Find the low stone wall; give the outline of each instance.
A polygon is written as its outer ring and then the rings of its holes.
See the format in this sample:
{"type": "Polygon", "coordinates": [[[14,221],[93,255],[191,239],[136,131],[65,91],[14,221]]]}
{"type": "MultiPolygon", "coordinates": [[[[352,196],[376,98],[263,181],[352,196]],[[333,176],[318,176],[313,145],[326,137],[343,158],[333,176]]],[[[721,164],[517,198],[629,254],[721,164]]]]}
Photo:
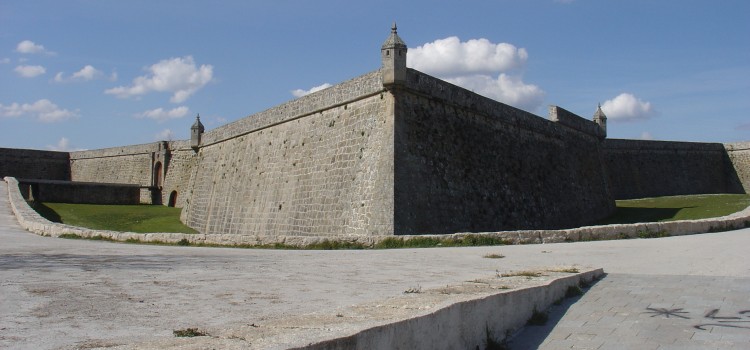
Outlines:
{"type": "Polygon", "coordinates": [[[41,202],[87,204],[135,205],[140,203],[141,191],[141,186],[137,185],[63,181],[47,180],[35,180],[19,179],[19,188],[24,198],[41,202]]]}
{"type": "Polygon", "coordinates": [[[463,233],[439,235],[381,236],[350,235],[332,236],[296,236],[249,234],[195,234],[173,233],[140,233],[94,230],[51,222],[43,218],[27,204],[18,189],[18,181],[14,178],[6,177],[10,204],[21,226],[28,231],[44,236],[58,237],[63,234],[75,234],[85,238],[100,237],[117,241],[133,240],[147,242],[177,243],[184,240],[192,244],[204,244],[229,246],[238,245],[264,245],[283,244],[300,247],[327,241],[349,242],[372,246],[383,240],[397,238],[406,240],[427,238],[448,239],[481,235],[501,239],[510,244],[533,244],[622,239],[656,236],[677,236],[735,229],[750,227],[750,207],[736,213],[722,217],[696,220],[688,220],[665,222],[590,226],[561,230],[528,230],[476,233],[463,233]]]}
{"type": "MultiPolygon", "coordinates": [[[[565,298],[568,288],[590,283],[604,276],[603,269],[591,269],[584,272],[564,277],[556,278],[539,285],[514,290],[496,291],[488,295],[474,290],[474,295],[466,298],[459,294],[455,296],[444,296],[443,305],[433,308],[428,308],[429,302],[419,302],[422,297],[416,296],[413,300],[401,301],[397,299],[386,301],[392,308],[423,309],[428,311],[412,312],[399,318],[389,320],[379,325],[371,326],[350,335],[345,335],[347,329],[340,331],[334,322],[325,323],[326,331],[311,336],[309,332],[292,330],[295,341],[284,344],[294,346],[295,343],[312,343],[308,345],[292,348],[301,350],[334,349],[473,349],[486,348],[488,339],[499,343],[506,339],[507,335],[523,327],[536,311],[546,310],[554,303],[565,298]],[[312,339],[328,336],[331,339],[316,342],[312,339]]],[[[362,319],[385,317],[374,311],[364,308],[367,312],[354,313],[353,319],[362,319]]],[[[354,328],[359,328],[355,322],[354,328]]],[[[347,316],[352,317],[348,311],[347,316]]]]}

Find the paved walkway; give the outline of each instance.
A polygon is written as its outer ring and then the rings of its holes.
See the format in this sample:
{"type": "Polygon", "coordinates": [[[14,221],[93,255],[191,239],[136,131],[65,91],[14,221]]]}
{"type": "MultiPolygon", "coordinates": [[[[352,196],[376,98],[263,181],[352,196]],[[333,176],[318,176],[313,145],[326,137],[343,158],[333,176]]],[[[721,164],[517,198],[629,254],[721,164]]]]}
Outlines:
{"type": "Polygon", "coordinates": [[[552,309],[549,323],[542,327],[529,326],[517,335],[511,345],[512,349],[742,349],[750,349],[750,278],[714,276],[659,275],[617,274],[613,273],[593,286],[583,297],[552,309]]]}
{"type": "Polygon", "coordinates": [[[348,251],[289,251],[147,246],[46,238],[27,233],[18,227],[7,203],[7,186],[0,183],[0,349],[94,348],[171,338],[173,330],[194,327],[211,330],[241,325],[261,324],[264,320],[336,308],[401,295],[405,290],[418,287],[427,289],[494,275],[498,272],[565,266],[602,267],[609,275],[595,285],[577,302],[559,307],[548,327],[529,327],[511,344],[518,349],[540,346],[544,348],[750,348],[750,297],[750,261],[746,252],[750,244],[750,230],[658,239],[493,247],[348,251]],[[488,259],[482,257],[489,253],[503,254],[505,259],[488,259]]]}

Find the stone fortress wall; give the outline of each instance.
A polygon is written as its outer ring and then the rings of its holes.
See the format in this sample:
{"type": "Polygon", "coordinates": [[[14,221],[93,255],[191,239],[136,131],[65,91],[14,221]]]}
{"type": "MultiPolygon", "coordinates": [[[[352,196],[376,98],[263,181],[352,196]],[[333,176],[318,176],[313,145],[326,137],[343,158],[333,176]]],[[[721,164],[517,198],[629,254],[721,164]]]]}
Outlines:
{"type": "Polygon", "coordinates": [[[185,194],[183,217],[188,225],[203,232],[239,233],[265,235],[364,235],[392,233],[392,113],[387,112],[393,98],[384,90],[377,71],[311,95],[306,96],[204,134],[185,194]]]}
{"type": "Polygon", "coordinates": [[[732,162],[724,145],[717,143],[699,143],[609,139],[604,142],[604,165],[608,178],[609,185],[615,199],[626,199],[684,194],[721,193],[745,193],[737,174],[747,168],[748,163],[743,166],[732,162]]]}
{"type": "Polygon", "coordinates": [[[750,193],[750,142],[737,143],[725,144],[724,146],[727,152],[727,155],[733,167],[734,172],[733,174],[739,181],[742,187],[742,191],[745,193],[750,193]]]}
{"type": "MultiPolygon", "coordinates": [[[[0,149],[0,176],[19,174],[28,162],[28,171],[54,179],[140,185],[142,202],[183,207],[181,220],[204,234],[254,235],[258,237],[325,237],[336,238],[534,229],[564,228],[590,224],[614,211],[614,199],[680,194],[746,192],[750,186],[750,144],[720,144],[606,139],[606,127],[552,105],[548,120],[476,94],[420,72],[405,68],[405,45],[391,50],[382,49],[384,65],[381,69],[203,133],[197,139],[164,142],[69,153],[0,149]],[[397,67],[387,65],[386,59],[396,60],[397,49],[404,50],[397,67]],[[29,156],[41,159],[32,168],[29,156]]],[[[386,44],[400,42],[394,31],[386,44]]]]}
{"type": "Polygon", "coordinates": [[[154,143],[74,152],[70,152],[70,166],[71,180],[79,182],[100,182],[118,184],[131,184],[140,185],[142,188],[140,197],[142,203],[162,203],[161,196],[159,189],[162,185],[168,159],[168,150],[164,141],[154,143]]]}
{"type": "Polygon", "coordinates": [[[555,122],[475,94],[467,90],[414,70],[408,70],[406,88],[397,91],[395,156],[395,233],[412,234],[492,231],[525,228],[543,229],[580,226],[610,215],[614,209],[614,202],[608,190],[600,160],[600,130],[598,125],[557,107],[550,108],[555,122]]]}
{"type": "Polygon", "coordinates": [[[20,149],[0,148],[0,173],[3,176],[10,176],[22,179],[37,179],[60,180],[66,181],[71,179],[69,153],[63,152],[20,149]]]}

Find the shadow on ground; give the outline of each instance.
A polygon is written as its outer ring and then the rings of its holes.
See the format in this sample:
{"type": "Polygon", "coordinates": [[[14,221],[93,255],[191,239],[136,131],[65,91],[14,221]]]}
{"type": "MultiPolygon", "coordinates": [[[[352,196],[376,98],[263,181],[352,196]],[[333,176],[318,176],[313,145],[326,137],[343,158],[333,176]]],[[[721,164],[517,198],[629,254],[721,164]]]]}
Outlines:
{"type": "Polygon", "coordinates": [[[570,307],[580,300],[594,285],[607,276],[606,272],[601,278],[591,281],[589,285],[582,288],[583,295],[563,299],[559,304],[553,306],[547,311],[548,319],[544,325],[526,325],[509,340],[507,349],[516,350],[537,349],[544,342],[566,313],[570,307]]]}

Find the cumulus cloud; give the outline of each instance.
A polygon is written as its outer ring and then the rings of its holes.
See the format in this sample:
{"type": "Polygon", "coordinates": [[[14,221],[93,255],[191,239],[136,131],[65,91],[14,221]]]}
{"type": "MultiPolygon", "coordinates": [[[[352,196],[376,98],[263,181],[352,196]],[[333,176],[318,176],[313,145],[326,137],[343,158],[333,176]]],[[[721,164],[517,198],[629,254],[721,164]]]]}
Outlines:
{"type": "Polygon", "coordinates": [[[487,97],[521,108],[529,110],[535,110],[543,103],[544,91],[536,85],[528,84],[523,81],[519,72],[525,65],[529,55],[526,50],[507,43],[493,43],[486,39],[473,39],[463,42],[457,37],[454,36],[434,41],[415,48],[410,48],[407,54],[407,65],[413,68],[438,77],[487,97]]]}
{"type": "Polygon", "coordinates": [[[332,85],[328,83],[324,83],[324,84],[317,86],[314,87],[308,90],[297,89],[292,91],[291,90],[292,95],[298,98],[327,88],[332,86],[332,85]]]}
{"type": "Polygon", "coordinates": [[[189,108],[185,106],[180,106],[170,110],[166,110],[161,108],[150,110],[135,115],[133,116],[140,119],[142,118],[146,118],[155,120],[160,123],[173,119],[183,118],[189,112],[189,108]]]}
{"type": "Polygon", "coordinates": [[[148,68],[149,74],[135,78],[130,86],[121,86],[109,89],[104,93],[114,95],[119,98],[137,97],[152,92],[169,92],[173,93],[170,101],[174,103],[179,103],[183,102],[204,86],[213,80],[213,66],[209,65],[203,65],[197,67],[192,56],[187,56],[179,58],[172,58],[161,61],[153,65],[148,68]]]}
{"type": "Polygon", "coordinates": [[[641,133],[640,139],[643,140],[652,140],[654,139],[652,134],[650,132],[646,131],[645,131],[641,133]]]}
{"type": "Polygon", "coordinates": [[[15,117],[28,116],[43,122],[56,122],[78,117],[78,110],[72,111],[58,107],[57,105],[46,99],[42,99],[30,104],[26,103],[22,104],[17,103],[13,103],[7,106],[0,104],[0,117],[15,117]]]}
{"type": "Polygon", "coordinates": [[[453,36],[448,38],[442,39],[408,50],[407,55],[407,62],[414,69],[443,77],[449,77],[470,74],[488,74],[500,72],[522,67],[527,60],[528,55],[525,49],[516,47],[511,44],[503,43],[495,44],[486,39],[471,39],[462,43],[458,37],[453,36]]]}
{"type": "Polygon", "coordinates": [[[80,70],[74,73],[69,77],[65,77],[63,72],[57,73],[54,79],[57,82],[82,81],[88,81],[101,78],[104,76],[104,73],[90,65],[87,65],[80,70]]]}
{"type": "Polygon", "coordinates": [[[21,76],[27,78],[33,78],[46,73],[46,69],[42,66],[36,65],[20,65],[15,68],[14,71],[21,76]]]}
{"type": "Polygon", "coordinates": [[[50,55],[54,55],[55,53],[51,51],[46,50],[43,45],[37,44],[29,40],[25,40],[20,42],[17,46],[15,51],[24,54],[33,54],[42,53],[50,55]]]}
{"type": "Polygon", "coordinates": [[[154,140],[159,141],[171,141],[173,140],[175,135],[174,134],[170,129],[165,129],[154,135],[154,140]]]}
{"type": "Polygon", "coordinates": [[[645,120],[651,118],[655,113],[651,103],[642,101],[642,100],[629,93],[621,93],[621,94],[610,100],[605,101],[601,106],[602,110],[610,120],[625,121],[632,121],[645,120]]]}
{"type": "Polygon", "coordinates": [[[543,103],[544,92],[538,86],[524,83],[519,77],[508,75],[502,72],[496,79],[485,75],[476,75],[451,78],[445,80],[473,91],[479,94],[520,108],[529,109],[534,109],[543,103]]]}
{"type": "Polygon", "coordinates": [[[85,149],[78,148],[71,146],[69,138],[63,137],[58,141],[59,142],[55,145],[47,145],[47,150],[64,152],[81,151],[85,149]]]}

